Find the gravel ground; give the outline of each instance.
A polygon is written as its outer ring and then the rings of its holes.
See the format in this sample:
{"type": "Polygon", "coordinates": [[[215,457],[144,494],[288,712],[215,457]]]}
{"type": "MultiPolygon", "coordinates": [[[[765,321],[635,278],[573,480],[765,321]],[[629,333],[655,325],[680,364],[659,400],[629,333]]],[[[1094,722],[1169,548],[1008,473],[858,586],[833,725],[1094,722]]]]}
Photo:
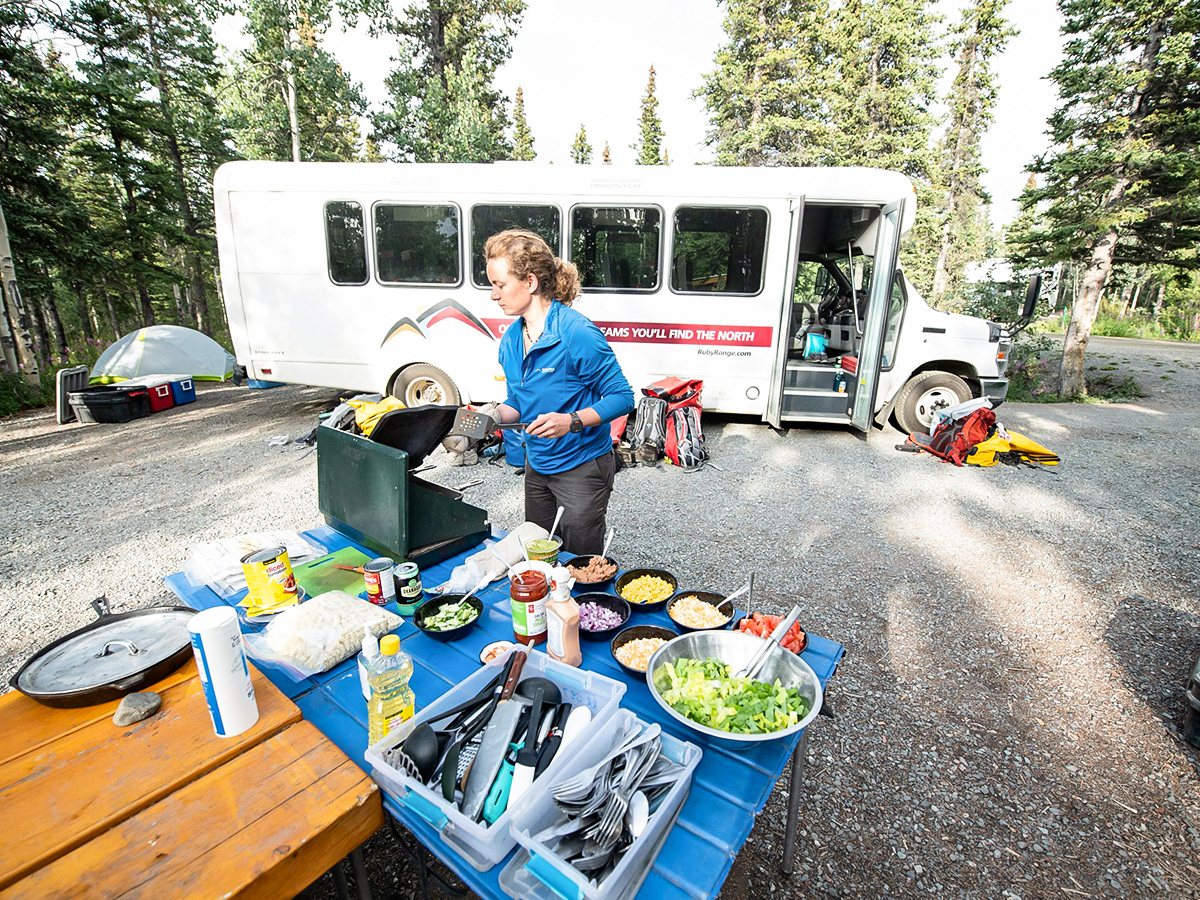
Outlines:
{"type": "MultiPolygon", "coordinates": [[[[760,423],[705,416],[713,466],[692,475],[644,467],[619,473],[609,518],[619,532],[612,552],[626,567],[667,562],[688,583],[731,587],[753,569],[764,607],[777,612],[798,601],[806,628],[844,643],[849,652],[829,690],[837,715],[813,725],[797,872],[789,881],[778,873],[787,798],[786,778],[776,790],[733,869],[724,894],[731,897],[1200,897],[1200,755],[1182,741],[1183,687],[1200,646],[1200,541],[1195,534],[1200,480],[1189,448],[1200,442],[1200,346],[1093,338],[1088,364],[1134,375],[1148,395],[1137,402],[1112,405],[1005,405],[1000,421],[1048,445],[1064,458],[1057,470],[959,468],[893,450],[900,436],[890,428],[865,442],[838,428],[794,428],[778,434],[760,423]]],[[[302,530],[318,524],[315,454],[270,448],[267,438],[307,431],[336,395],[298,386],[266,391],[200,385],[198,403],[126,425],[58,427],[46,411],[7,420],[0,429],[5,537],[0,546],[0,674],[6,680],[37,647],[91,619],[88,601],[103,592],[119,611],[173,599],[160,580],[181,567],[189,544],[268,527],[302,530]]],[[[448,485],[484,478],[468,495],[506,529],[520,522],[522,480],[504,465],[452,470],[437,455],[434,479],[448,485]]],[[[385,832],[367,845],[375,896],[412,896],[416,877],[385,832]]],[[[333,896],[328,875],[304,897],[333,896]]]]}

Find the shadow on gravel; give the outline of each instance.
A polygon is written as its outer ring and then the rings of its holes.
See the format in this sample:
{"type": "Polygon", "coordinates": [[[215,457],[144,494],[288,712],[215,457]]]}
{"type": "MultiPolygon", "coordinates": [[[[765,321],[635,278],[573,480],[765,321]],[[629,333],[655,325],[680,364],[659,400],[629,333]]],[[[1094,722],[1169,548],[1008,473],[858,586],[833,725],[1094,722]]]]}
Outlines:
{"type": "Polygon", "coordinates": [[[1104,631],[1104,639],[1124,669],[1124,682],[1159,718],[1168,732],[1177,738],[1178,747],[1193,768],[1200,774],[1200,753],[1182,740],[1182,724],[1187,705],[1185,690],[1192,666],[1200,649],[1200,617],[1136,594],[1123,599],[1104,631]]]}

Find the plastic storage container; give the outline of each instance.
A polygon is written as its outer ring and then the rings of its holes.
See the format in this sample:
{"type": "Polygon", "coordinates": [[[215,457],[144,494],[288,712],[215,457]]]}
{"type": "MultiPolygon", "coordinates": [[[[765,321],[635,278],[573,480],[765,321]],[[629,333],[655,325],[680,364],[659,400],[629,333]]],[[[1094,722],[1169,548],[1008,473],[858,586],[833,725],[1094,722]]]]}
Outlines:
{"type": "Polygon", "coordinates": [[[68,396],[71,408],[77,420],[83,424],[111,423],[124,423],[150,414],[149,393],[143,388],[120,390],[93,390],[81,392],[71,392],[68,396]]]}
{"type": "Polygon", "coordinates": [[[196,401],[196,393],[192,377],[181,378],[173,379],[169,381],[170,388],[172,393],[175,405],[181,405],[196,401]]]}
{"type": "MultiPolygon", "coordinates": [[[[496,664],[481,667],[478,671],[449,690],[403,726],[366,750],[365,758],[372,768],[372,778],[399,804],[424,819],[438,831],[443,841],[479,871],[487,871],[503,859],[516,843],[508,828],[513,816],[543,792],[532,788],[490,826],[469,820],[454,806],[445,801],[439,789],[435,792],[407,774],[383,762],[383,753],[403,742],[418,723],[438,717],[438,713],[475,696],[496,674],[496,664]]],[[[536,676],[550,678],[561,689],[562,701],[592,710],[592,721],[576,743],[579,748],[590,748],[591,741],[606,745],[606,741],[596,738],[608,733],[626,688],[626,684],[590,671],[576,669],[555,661],[540,651],[531,650],[522,671],[521,680],[536,676]]],[[[575,759],[576,753],[557,755],[551,764],[534,782],[535,788],[547,783],[575,759]]]]}
{"type": "MultiPolygon", "coordinates": [[[[510,896],[524,900],[625,900],[634,896],[642,885],[679,814],[690,788],[693,774],[703,755],[699,747],[662,732],[662,751],[669,759],[684,766],[683,774],[667,793],[651,816],[644,831],[626,852],[612,873],[598,886],[532,836],[552,825],[559,816],[559,811],[548,791],[531,792],[531,801],[523,804],[511,821],[510,830],[521,849],[499,874],[499,886],[510,896]]],[[[623,723],[634,719],[645,727],[646,723],[627,710],[619,710],[600,736],[576,744],[579,750],[548,784],[558,781],[600,761],[614,749],[623,723]]]]}

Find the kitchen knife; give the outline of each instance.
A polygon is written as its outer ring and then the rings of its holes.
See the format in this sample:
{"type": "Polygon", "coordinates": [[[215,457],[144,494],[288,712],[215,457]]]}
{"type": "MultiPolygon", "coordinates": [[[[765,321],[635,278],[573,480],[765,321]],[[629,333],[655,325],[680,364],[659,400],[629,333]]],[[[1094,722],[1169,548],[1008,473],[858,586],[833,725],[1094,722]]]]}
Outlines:
{"type": "Polygon", "coordinates": [[[534,774],[535,781],[549,765],[558,751],[562,741],[564,725],[572,708],[572,704],[564,703],[559,708],[556,714],[551,728],[540,747],[534,774]]]}
{"type": "Polygon", "coordinates": [[[518,801],[532,783],[537,760],[537,734],[541,719],[544,691],[540,687],[534,692],[532,712],[527,737],[521,750],[518,755],[509,792],[509,807],[518,801]]]}
{"type": "MultiPolygon", "coordinates": [[[[447,802],[455,803],[455,793],[458,782],[458,764],[463,747],[472,741],[490,722],[500,701],[510,697],[519,679],[527,654],[523,648],[511,654],[502,671],[502,685],[499,693],[480,714],[477,721],[472,720],[470,727],[466,729],[450,744],[442,761],[441,774],[441,785],[443,797],[447,802]]],[[[485,696],[486,689],[478,696],[485,696]]]]}
{"type": "Polygon", "coordinates": [[[510,699],[519,679],[527,654],[523,647],[512,654],[513,664],[500,695],[500,699],[483,735],[482,741],[466,777],[461,811],[468,819],[478,820],[492,785],[498,773],[523,711],[523,703],[510,699]]]}

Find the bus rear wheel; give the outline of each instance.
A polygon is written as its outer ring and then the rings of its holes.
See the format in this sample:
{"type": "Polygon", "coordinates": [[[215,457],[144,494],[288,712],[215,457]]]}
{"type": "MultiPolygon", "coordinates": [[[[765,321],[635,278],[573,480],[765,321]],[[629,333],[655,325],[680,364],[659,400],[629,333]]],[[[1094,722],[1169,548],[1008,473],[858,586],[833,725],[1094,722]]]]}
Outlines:
{"type": "Polygon", "coordinates": [[[922,432],[927,434],[934,415],[938,410],[964,402],[972,397],[972,390],[965,381],[956,375],[944,371],[932,370],[917,374],[905,384],[897,398],[895,409],[897,423],[902,430],[908,433],[922,432]]]}
{"type": "Polygon", "coordinates": [[[427,364],[415,364],[407,367],[399,372],[392,383],[390,394],[403,402],[406,407],[413,407],[427,405],[447,405],[456,406],[460,404],[460,394],[454,382],[447,373],[437,367],[427,364]]]}

